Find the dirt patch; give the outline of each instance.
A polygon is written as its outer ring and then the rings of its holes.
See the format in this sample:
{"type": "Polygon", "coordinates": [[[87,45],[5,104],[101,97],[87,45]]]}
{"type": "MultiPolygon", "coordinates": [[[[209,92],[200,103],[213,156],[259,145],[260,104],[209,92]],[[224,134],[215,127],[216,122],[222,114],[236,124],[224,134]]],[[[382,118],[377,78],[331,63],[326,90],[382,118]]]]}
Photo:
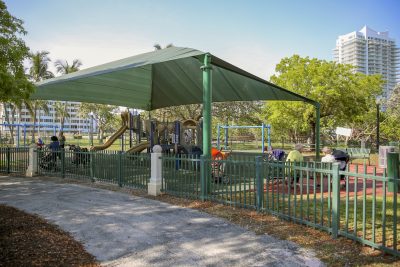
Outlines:
{"type": "Polygon", "coordinates": [[[28,214],[12,207],[0,205],[0,266],[91,266],[100,266],[92,255],[86,252],[82,244],[76,241],[67,233],[37,216],[28,214]]]}

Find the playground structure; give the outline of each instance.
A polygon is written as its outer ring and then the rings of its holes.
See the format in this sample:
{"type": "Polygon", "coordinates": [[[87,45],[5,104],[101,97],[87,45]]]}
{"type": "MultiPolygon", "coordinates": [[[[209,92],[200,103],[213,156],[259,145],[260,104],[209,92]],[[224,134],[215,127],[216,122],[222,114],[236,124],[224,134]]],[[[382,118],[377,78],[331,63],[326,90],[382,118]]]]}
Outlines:
{"type": "Polygon", "coordinates": [[[250,129],[254,128],[257,129],[261,129],[261,152],[264,153],[265,149],[265,129],[267,129],[267,139],[268,149],[272,148],[271,147],[271,126],[267,124],[262,123],[262,125],[258,126],[248,126],[228,125],[218,125],[217,128],[217,148],[220,149],[221,145],[221,137],[220,139],[221,133],[221,129],[224,129],[224,149],[226,150],[228,149],[229,139],[229,135],[228,130],[231,129],[250,129]]]}
{"type": "MultiPolygon", "coordinates": [[[[116,141],[120,140],[120,150],[129,153],[139,153],[147,149],[149,153],[153,145],[160,144],[165,152],[173,150],[173,151],[188,154],[192,153],[193,147],[202,147],[202,126],[201,115],[195,118],[182,121],[166,122],[160,122],[154,119],[148,120],[142,120],[140,114],[135,115],[130,112],[121,112],[121,127],[115,132],[102,144],[87,147],[87,144],[81,145],[79,139],[74,143],[73,139],[68,139],[67,144],[79,147],[86,147],[91,151],[99,151],[109,149],[113,144],[115,148],[116,141]],[[148,140],[141,140],[144,138],[148,140]]],[[[45,144],[50,144],[50,136],[56,136],[59,130],[59,126],[52,124],[11,124],[5,123],[0,125],[0,143],[17,147],[26,147],[32,143],[32,130],[35,134],[35,140],[39,137],[43,140],[45,144]]]]}
{"type": "Polygon", "coordinates": [[[90,147],[90,151],[97,151],[104,150],[110,147],[118,138],[122,139],[121,145],[121,149],[124,150],[124,133],[129,129],[129,144],[130,148],[126,151],[131,153],[140,152],[145,149],[148,148],[150,143],[148,142],[141,143],[141,138],[143,134],[142,127],[142,123],[140,119],[140,115],[134,115],[129,112],[122,112],[121,114],[122,124],[120,128],[116,132],[110,136],[104,144],[99,145],[90,147]],[[136,141],[136,145],[133,145],[133,139],[137,140],[136,141]],[[133,134],[135,134],[135,138],[133,138],[133,134]]]}
{"type": "Polygon", "coordinates": [[[129,112],[121,112],[122,125],[115,133],[110,136],[104,144],[90,147],[89,151],[98,151],[108,149],[116,140],[121,139],[121,150],[130,153],[139,153],[146,149],[150,152],[152,147],[157,144],[162,146],[164,152],[168,152],[172,151],[188,154],[192,153],[194,147],[201,146],[202,127],[201,123],[200,116],[194,119],[188,119],[183,121],[167,122],[160,122],[153,119],[149,120],[142,120],[140,114],[134,115],[129,112]],[[125,149],[126,144],[125,139],[126,139],[125,135],[128,130],[129,136],[129,148],[125,149]],[[142,137],[146,137],[147,141],[142,141],[142,137]]]}

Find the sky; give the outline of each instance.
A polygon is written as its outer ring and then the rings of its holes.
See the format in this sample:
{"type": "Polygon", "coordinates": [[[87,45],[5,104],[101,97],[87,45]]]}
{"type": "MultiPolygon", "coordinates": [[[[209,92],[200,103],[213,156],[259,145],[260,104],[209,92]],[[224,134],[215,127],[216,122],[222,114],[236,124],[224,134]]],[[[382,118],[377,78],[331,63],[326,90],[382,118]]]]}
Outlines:
{"type": "Polygon", "coordinates": [[[24,21],[24,27],[29,33],[23,38],[32,51],[49,51],[52,62],[58,59],[67,60],[80,59],[83,64],[82,69],[119,59],[154,50],[153,46],[157,43],[163,46],[170,44],[181,47],[189,47],[213,54],[264,79],[268,79],[274,72],[275,66],[283,58],[296,54],[332,61],[336,38],[340,35],[359,30],[365,25],[377,31],[389,31],[389,36],[395,39],[398,47],[400,42],[400,0],[283,0],[204,0],[200,1],[188,0],[82,0],[5,0],[9,12],[14,16],[24,21]]]}

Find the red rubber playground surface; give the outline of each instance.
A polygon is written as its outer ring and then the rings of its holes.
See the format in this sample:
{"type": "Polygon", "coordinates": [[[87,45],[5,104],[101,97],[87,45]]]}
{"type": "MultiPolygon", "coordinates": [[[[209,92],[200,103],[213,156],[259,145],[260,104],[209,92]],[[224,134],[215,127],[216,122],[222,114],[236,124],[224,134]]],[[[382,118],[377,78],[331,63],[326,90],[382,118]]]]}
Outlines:
{"type": "MultiPolygon", "coordinates": [[[[364,182],[365,184],[365,195],[374,195],[374,190],[373,185],[375,180],[375,196],[382,196],[384,192],[383,187],[383,179],[375,179],[369,178],[363,179],[362,177],[364,173],[364,168],[366,168],[366,174],[379,176],[383,176],[384,169],[373,166],[367,166],[354,164],[350,164],[348,173],[358,173],[359,177],[349,175],[348,180],[348,188],[346,188],[346,177],[340,181],[341,185],[341,196],[345,197],[348,190],[349,197],[356,195],[361,197],[364,193],[364,182]]],[[[289,187],[286,181],[284,182],[277,180],[266,185],[264,185],[264,191],[268,191],[277,193],[294,194],[298,195],[303,194],[314,194],[314,189],[316,194],[329,192],[328,178],[324,176],[322,183],[319,176],[314,183],[314,179],[310,178],[307,187],[307,181],[304,177],[301,185],[299,184],[295,187],[289,187]],[[314,184],[318,185],[314,188],[314,184]]],[[[386,190],[386,195],[390,196],[393,194],[386,190]]]]}

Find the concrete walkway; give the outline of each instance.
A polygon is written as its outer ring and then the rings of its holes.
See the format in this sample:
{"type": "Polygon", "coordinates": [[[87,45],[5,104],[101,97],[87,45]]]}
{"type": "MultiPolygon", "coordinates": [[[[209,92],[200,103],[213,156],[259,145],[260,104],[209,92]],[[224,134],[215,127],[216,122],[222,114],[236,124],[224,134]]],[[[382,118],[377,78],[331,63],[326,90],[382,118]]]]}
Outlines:
{"type": "Polygon", "coordinates": [[[29,213],[37,214],[72,234],[75,239],[83,243],[88,252],[94,255],[104,266],[324,266],[321,262],[313,256],[312,252],[299,248],[296,244],[286,241],[281,241],[267,235],[257,235],[242,228],[204,213],[122,193],[77,185],[41,180],[0,176],[0,203],[16,207],[29,213]]]}

